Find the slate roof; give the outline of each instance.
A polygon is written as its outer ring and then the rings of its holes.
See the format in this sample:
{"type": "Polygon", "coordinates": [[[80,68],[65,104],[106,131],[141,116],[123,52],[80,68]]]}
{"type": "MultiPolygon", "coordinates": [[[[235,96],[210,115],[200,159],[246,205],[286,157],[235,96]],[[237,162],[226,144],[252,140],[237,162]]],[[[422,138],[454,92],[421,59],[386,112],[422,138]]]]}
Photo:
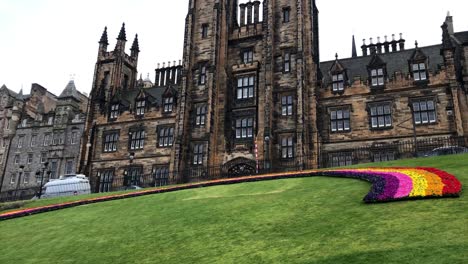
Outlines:
{"type": "Polygon", "coordinates": [[[136,99],[142,90],[146,95],[150,96],[149,101],[154,104],[160,105],[161,106],[163,102],[163,96],[167,89],[173,89],[169,86],[165,86],[167,87],[154,87],[150,88],[134,89],[126,91],[122,91],[122,93],[117,100],[119,100],[123,105],[128,106],[131,104],[134,105],[136,99]]]}
{"type": "MultiPolygon", "coordinates": [[[[409,73],[409,67],[408,62],[412,57],[416,50],[417,49],[406,49],[408,50],[379,54],[379,56],[386,65],[388,75],[391,79],[395,72],[409,73]]],[[[347,75],[349,80],[352,80],[356,77],[360,76],[361,80],[366,80],[368,77],[367,67],[371,62],[373,55],[368,55],[354,58],[338,59],[341,65],[346,69],[347,75]]],[[[438,71],[443,63],[443,58],[440,54],[441,49],[441,45],[435,45],[431,46],[423,47],[418,48],[428,57],[428,69],[434,73],[438,71]]],[[[324,86],[328,86],[331,82],[330,70],[335,62],[335,60],[320,63],[321,70],[323,75],[323,82],[324,86]]]]}
{"type": "Polygon", "coordinates": [[[6,85],[2,85],[2,88],[1,86],[0,90],[6,90],[7,92],[10,96],[19,100],[23,100],[24,98],[25,97],[21,94],[19,94],[13,91],[6,87],[6,85]]]}
{"type": "Polygon", "coordinates": [[[454,37],[462,44],[468,44],[468,31],[463,31],[465,32],[460,32],[454,33],[454,37]]]}
{"type": "Polygon", "coordinates": [[[62,92],[59,97],[60,98],[67,98],[72,97],[78,100],[80,100],[81,99],[79,95],[79,93],[76,88],[75,84],[73,80],[70,80],[66,87],[62,92]]]}

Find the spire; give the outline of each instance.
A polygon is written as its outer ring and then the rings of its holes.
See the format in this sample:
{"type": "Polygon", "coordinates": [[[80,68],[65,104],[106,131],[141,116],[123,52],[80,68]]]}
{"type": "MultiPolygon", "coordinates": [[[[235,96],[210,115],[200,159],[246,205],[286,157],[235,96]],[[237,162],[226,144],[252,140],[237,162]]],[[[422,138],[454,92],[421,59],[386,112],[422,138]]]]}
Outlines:
{"type": "Polygon", "coordinates": [[[443,32],[442,44],[442,48],[445,49],[452,49],[454,48],[453,45],[449,31],[449,27],[445,21],[441,27],[443,32]]]}
{"type": "Polygon", "coordinates": [[[122,27],[118,36],[117,40],[127,41],[126,37],[125,24],[124,22],[122,25],[122,27]]]}
{"type": "Polygon", "coordinates": [[[107,28],[106,26],[99,42],[99,44],[107,45],[109,44],[108,41],[107,28]]]}
{"type": "Polygon", "coordinates": [[[357,57],[357,51],[356,46],[355,37],[353,34],[352,41],[352,56],[353,58],[357,57]]]}
{"type": "Polygon", "coordinates": [[[140,52],[139,46],[138,35],[139,34],[136,34],[133,44],[132,43],[131,51],[140,52]]]}

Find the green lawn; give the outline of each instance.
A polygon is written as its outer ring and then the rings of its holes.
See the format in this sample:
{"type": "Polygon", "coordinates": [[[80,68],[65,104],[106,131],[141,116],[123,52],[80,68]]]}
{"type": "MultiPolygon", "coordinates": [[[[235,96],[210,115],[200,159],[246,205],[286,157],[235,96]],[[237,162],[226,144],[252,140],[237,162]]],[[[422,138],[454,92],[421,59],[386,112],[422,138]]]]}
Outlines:
{"type": "MultiPolygon", "coordinates": [[[[468,198],[464,195],[458,199],[443,199],[401,202],[367,205],[361,201],[370,189],[370,183],[349,179],[317,177],[313,178],[271,181],[215,187],[155,195],[90,205],[0,222],[0,263],[219,263],[438,263],[468,263],[468,198]]],[[[455,174],[466,187],[468,183],[468,154],[443,157],[400,161],[377,165],[408,166],[433,166],[455,174]]]]}

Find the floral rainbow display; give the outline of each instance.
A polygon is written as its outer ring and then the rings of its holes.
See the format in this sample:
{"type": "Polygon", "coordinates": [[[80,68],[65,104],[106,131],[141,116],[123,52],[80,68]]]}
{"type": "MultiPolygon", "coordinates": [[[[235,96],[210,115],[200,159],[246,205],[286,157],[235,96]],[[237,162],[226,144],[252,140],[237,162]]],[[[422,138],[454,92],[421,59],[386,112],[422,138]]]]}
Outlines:
{"type": "Polygon", "coordinates": [[[369,181],[373,184],[371,191],[363,200],[368,203],[379,202],[385,202],[412,199],[454,197],[459,197],[462,190],[462,186],[459,180],[454,176],[438,169],[430,168],[368,168],[364,169],[354,169],[332,170],[319,173],[324,176],[329,176],[353,178],[369,181]]]}
{"type": "Polygon", "coordinates": [[[8,212],[0,215],[0,221],[10,219],[83,205],[136,197],[198,188],[233,184],[251,182],[283,179],[313,177],[325,176],[326,177],[340,177],[364,180],[372,183],[371,191],[364,197],[364,202],[369,203],[387,202],[414,199],[456,197],[460,196],[462,189],[462,185],[456,177],[443,171],[432,168],[366,168],[362,169],[315,170],[262,175],[258,176],[250,176],[237,178],[221,179],[205,182],[195,183],[168,187],[148,189],[124,194],[113,194],[106,196],[95,198],[84,199],[76,201],[8,212]]]}

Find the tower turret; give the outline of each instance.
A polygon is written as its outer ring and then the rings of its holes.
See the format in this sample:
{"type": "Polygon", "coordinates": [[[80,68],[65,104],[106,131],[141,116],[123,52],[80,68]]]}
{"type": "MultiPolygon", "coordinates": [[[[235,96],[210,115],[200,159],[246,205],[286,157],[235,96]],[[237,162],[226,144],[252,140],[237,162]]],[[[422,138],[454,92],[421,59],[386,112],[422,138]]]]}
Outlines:
{"type": "Polygon", "coordinates": [[[133,57],[136,61],[138,60],[138,56],[140,51],[139,47],[138,34],[136,34],[135,37],[134,41],[131,48],[131,57],[133,57]]]}
{"type": "Polygon", "coordinates": [[[127,39],[126,38],[125,23],[123,23],[117,39],[116,48],[115,46],[115,51],[125,52],[125,47],[127,39]]]}
{"type": "Polygon", "coordinates": [[[107,48],[109,44],[108,41],[107,27],[106,26],[102,34],[101,38],[99,42],[99,49],[98,56],[100,56],[107,52],[107,48]]]}

